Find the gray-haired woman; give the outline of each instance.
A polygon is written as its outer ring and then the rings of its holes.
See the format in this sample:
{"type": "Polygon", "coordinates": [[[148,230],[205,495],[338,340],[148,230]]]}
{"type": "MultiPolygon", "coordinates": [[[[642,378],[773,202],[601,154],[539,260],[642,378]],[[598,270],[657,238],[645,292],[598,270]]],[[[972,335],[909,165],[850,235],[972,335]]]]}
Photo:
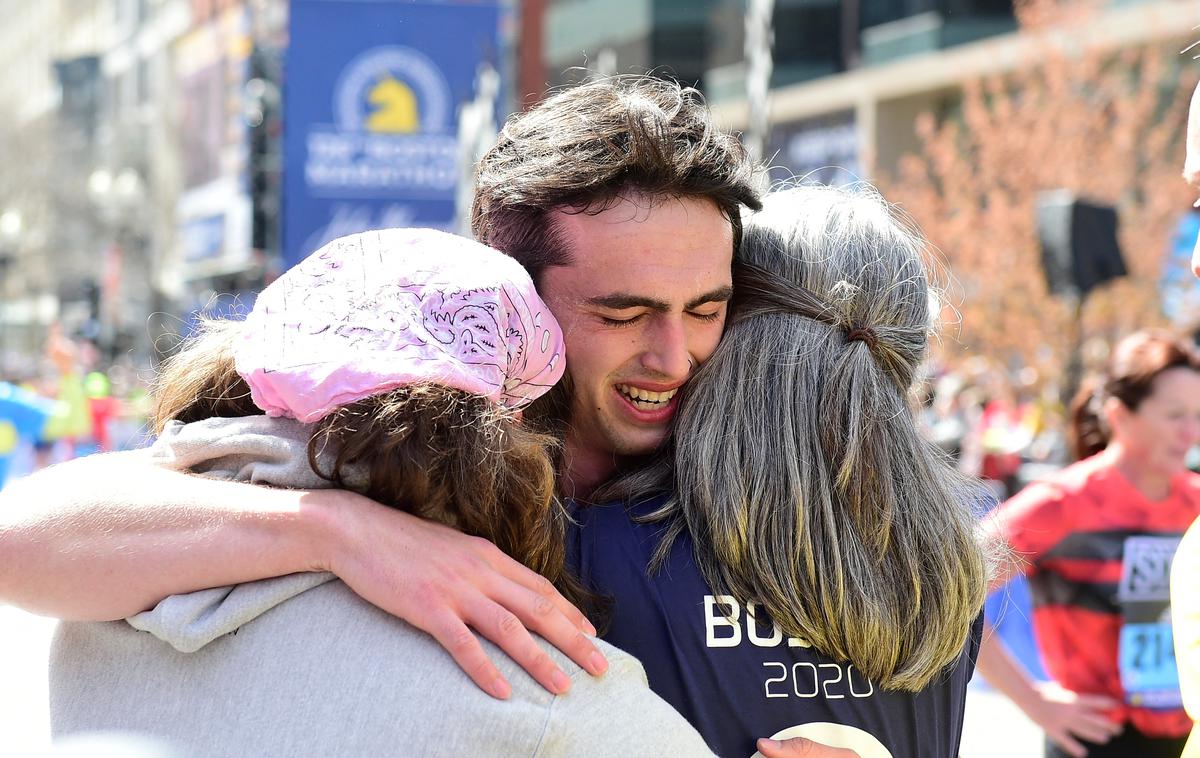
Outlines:
{"type": "Polygon", "coordinates": [[[574,559],[584,582],[614,599],[606,638],[644,661],[652,687],[686,716],[721,755],[746,754],[757,735],[804,736],[873,756],[951,757],[958,753],[966,685],[975,665],[988,562],[975,537],[976,490],[918,432],[908,399],[935,322],[922,240],[873,192],[807,186],[773,194],[749,220],[735,272],[735,311],[719,348],[692,380],[673,445],[657,464],[607,491],[623,504],[580,509],[574,559]]]}

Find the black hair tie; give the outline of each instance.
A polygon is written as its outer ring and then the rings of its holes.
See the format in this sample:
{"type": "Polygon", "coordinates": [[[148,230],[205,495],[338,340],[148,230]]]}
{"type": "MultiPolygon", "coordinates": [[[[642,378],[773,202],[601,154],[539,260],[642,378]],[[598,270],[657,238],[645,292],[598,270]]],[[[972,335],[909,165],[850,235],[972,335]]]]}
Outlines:
{"type": "Polygon", "coordinates": [[[866,342],[869,350],[874,351],[878,343],[878,338],[875,332],[871,327],[865,326],[853,327],[847,334],[847,342],[858,341],[866,342]]]}

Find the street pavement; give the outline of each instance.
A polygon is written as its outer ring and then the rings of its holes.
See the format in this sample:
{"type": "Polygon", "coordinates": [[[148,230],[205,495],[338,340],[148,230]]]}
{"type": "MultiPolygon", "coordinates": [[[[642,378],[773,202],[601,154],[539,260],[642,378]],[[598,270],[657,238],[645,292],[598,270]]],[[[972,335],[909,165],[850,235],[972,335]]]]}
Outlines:
{"type": "Polygon", "coordinates": [[[961,758],[1039,758],[1043,755],[1043,733],[1006,697],[976,681],[969,689],[966,706],[963,736],[960,751],[961,758]]]}

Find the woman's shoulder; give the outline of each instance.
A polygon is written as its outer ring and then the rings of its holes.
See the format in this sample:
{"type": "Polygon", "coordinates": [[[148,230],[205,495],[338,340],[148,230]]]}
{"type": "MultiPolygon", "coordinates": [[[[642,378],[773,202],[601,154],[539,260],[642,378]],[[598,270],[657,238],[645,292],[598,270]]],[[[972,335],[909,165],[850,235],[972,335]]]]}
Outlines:
{"type": "Polygon", "coordinates": [[[1028,501],[1059,501],[1083,495],[1090,490],[1104,486],[1111,468],[1098,456],[1092,457],[1073,463],[1033,481],[1011,499],[1019,498],[1028,501]]]}
{"type": "Polygon", "coordinates": [[[1079,504],[1090,497],[1089,492],[1093,468],[1085,461],[1065,468],[1032,482],[1000,504],[987,518],[988,528],[1001,534],[1008,543],[1020,552],[1037,554],[1053,545],[1062,535],[1071,530],[1085,511],[1090,512],[1096,509],[1085,506],[1080,509],[1079,504]]]}

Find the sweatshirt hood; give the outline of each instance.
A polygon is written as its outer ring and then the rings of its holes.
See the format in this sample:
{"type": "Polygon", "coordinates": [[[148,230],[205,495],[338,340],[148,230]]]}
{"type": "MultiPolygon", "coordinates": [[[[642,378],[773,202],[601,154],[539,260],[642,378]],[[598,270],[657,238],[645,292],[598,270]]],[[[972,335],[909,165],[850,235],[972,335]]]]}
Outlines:
{"type": "MultiPolygon", "coordinates": [[[[328,489],[332,483],[313,472],[308,457],[308,443],[312,428],[293,419],[262,417],[214,418],[188,424],[170,421],[149,451],[155,464],[214,478],[285,488],[328,489]]],[[[195,652],[216,639],[237,631],[240,627],[294,596],[337,578],[329,572],[295,574],[231,586],[213,588],[167,597],[152,609],[125,619],[132,627],[152,634],[181,652],[195,652]]]]}
{"type": "Polygon", "coordinates": [[[149,633],[184,653],[195,652],[222,636],[236,632],[241,626],[252,621],[276,606],[308,590],[336,579],[335,575],[327,572],[294,574],[270,579],[170,596],[151,609],[128,618],[126,622],[135,628],[149,633]]]}

